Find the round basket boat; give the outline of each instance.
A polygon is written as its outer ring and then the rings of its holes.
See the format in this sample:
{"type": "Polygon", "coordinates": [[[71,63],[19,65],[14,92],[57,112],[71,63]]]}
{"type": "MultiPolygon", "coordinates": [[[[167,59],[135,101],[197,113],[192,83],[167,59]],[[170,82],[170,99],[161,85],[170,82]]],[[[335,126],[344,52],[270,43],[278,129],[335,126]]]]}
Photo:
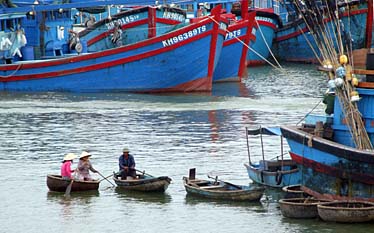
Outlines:
{"type": "Polygon", "coordinates": [[[317,206],[319,217],[325,221],[333,222],[350,223],[362,222],[366,222],[374,220],[374,203],[370,202],[360,201],[334,201],[336,202],[322,203],[317,206]]]}
{"type": "Polygon", "coordinates": [[[309,196],[309,195],[302,190],[301,189],[301,185],[299,184],[295,185],[284,186],[282,189],[282,190],[284,193],[284,199],[295,198],[305,198],[309,196]]]}
{"type": "Polygon", "coordinates": [[[298,219],[307,218],[314,218],[318,217],[318,214],[317,205],[324,202],[328,202],[329,201],[320,200],[312,198],[289,198],[287,199],[283,199],[279,200],[279,203],[282,215],[285,217],[292,218],[300,218],[298,219]]]}

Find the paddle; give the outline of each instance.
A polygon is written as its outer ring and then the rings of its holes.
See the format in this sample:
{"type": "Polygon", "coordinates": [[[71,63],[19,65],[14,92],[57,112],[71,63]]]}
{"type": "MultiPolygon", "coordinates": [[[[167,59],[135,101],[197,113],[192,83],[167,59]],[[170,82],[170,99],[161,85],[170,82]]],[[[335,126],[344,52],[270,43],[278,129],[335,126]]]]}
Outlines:
{"type": "Polygon", "coordinates": [[[73,178],[70,183],[67,187],[64,195],[65,197],[69,197],[70,195],[71,190],[74,180],[73,178]]]}
{"type": "Polygon", "coordinates": [[[216,177],[212,177],[209,175],[207,175],[208,177],[217,181],[223,182],[228,185],[229,185],[238,189],[242,189],[243,188],[239,186],[222,180],[219,180],[217,176],[216,177]]]}
{"type": "MultiPolygon", "coordinates": [[[[98,171],[97,172],[102,178],[103,176],[103,179],[107,180],[110,184],[112,184],[113,187],[115,187],[115,186],[112,182],[107,179],[107,177],[105,177],[98,171]]],[[[109,177],[113,175],[113,174],[109,176],[108,177],[109,177]]],[[[100,180],[100,182],[101,182],[101,181],[100,180]]]]}
{"type": "Polygon", "coordinates": [[[151,177],[155,177],[149,174],[145,173],[145,171],[141,171],[137,169],[133,168],[133,170],[135,170],[143,174],[144,175],[150,176],[151,177]]]}

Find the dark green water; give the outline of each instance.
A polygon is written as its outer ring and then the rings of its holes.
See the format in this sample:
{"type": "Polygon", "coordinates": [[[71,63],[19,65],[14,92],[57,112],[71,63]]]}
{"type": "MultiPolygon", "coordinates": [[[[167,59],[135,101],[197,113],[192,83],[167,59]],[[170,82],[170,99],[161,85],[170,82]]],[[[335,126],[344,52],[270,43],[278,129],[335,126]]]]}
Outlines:
{"type": "MultiPolygon", "coordinates": [[[[0,214],[0,232],[161,232],[354,232],[374,232],[372,224],[331,224],[317,219],[309,220],[293,220],[282,217],[277,202],[283,194],[276,190],[267,190],[260,203],[237,203],[210,201],[187,196],[182,183],[182,177],[187,175],[189,168],[195,167],[199,178],[207,178],[207,173],[217,174],[220,178],[238,184],[250,183],[243,164],[248,161],[245,134],[245,127],[270,126],[285,124],[295,124],[320,101],[326,86],[326,78],[310,65],[286,65],[286,75],[269,67],[253,68],[249,70],[249,78],[241,83],[230,83],[215,85],[213,93],[209,95],[196,94],[184,95],[87,94],[35,93],[0,93],[0,179],[2,186],[0,190],[1,209],[0,214]],[[46,185],[46,174],[58,174],[63,155],[68,152],[81,153],[85,148],[93,154],[91,160],[95,168],[105,175],[110,175],[117,167],[117,160],[123,146],[128,146],[135,157],[138,168],[157,176],[166,175],[174,179],[165,194],[148,195],[136,193],[127,193],[113,188],[104,180],[100,185],[99,192],[75,194],[65,199],[62,194],[50,193],[46,185]]],[[[278,140],[266,138],[266,145],[270,150],[269,158],[278,151],[278,140]]],[[[260,159],[259,140],[250,140],[252,157],[260,159]]],[[[320,105],[315,111],[322,112],[324,106],[320,105]]]]}

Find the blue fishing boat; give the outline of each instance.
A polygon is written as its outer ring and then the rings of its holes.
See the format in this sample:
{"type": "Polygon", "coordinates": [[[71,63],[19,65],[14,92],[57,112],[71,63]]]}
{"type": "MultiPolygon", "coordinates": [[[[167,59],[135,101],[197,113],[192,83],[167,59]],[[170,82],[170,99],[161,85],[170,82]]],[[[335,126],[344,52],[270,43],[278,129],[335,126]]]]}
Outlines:
{"type": "MultiPolygon", "coordinates": [[[[374,201],[374,158],[373,146],[374,132],[373,125],[374,114],[373,110],[374,88],[373,81],[368,74],[366,80],[359,82],[350,66],[346,62],[347,58],[343,54],[340,58],[341,65],[334,71],[335,75],[328,74],[333,78],[329,81],[330,89],[334,88],[336,94],[326,94],[334,97],[333,112],[326,111],[329,115],[321,116],[315,119],[307,117],[304,124],[300,126],[281,126],[282,135],[287,139],[290,148],[290,155],[297,164],[302,174],[303,191],[320,198],[327,198],[335,200],[346,199],[366,200],[374,201]],[[331,88],[331,84],[336,85],[331,88]]],[[[373,61],[374,54],[368,54],[368,61],[373,61]]],[[[374,73],[368,69],[367,74],[374,73]]]]}
{"type": "Polygon", "coordinates": [[[223,14],[222,16],[229,19],[229,24],[227,30],[227,32],[220,57],[216,68],[214,72],[213,78],[213,82],[236,81],[241,81],[241,79],[247,76],[246,60],[249,48],[249,46],[253,44],[255,40],[254,32],[253,30],[255,23],[254,19],[256,13],[254,12],[248,13],[248,6],[247,1],[243,1],[241,5],[242,11],[242,15],[241,19],[235,20],[235,15],[231,14],[223,14]]]}
{"type": "Polygon", "coordinates": [[[221,21],[219,6],[212,10],[212,16],[165,34],[135,43],[97,52],[80,54],[74,54],[67,56],[57,56],[42,60],[21,61],[10,64],[0,65],[0,90],[5,91],[71,91],[76,92],[123,91],[148,93],[155,92],[179,92],[202,91],[211,91],[213,71],[217,63],[221,51],[227,25],[221,21]]]}
{"type": "Polygon", "coordinates": [[[167,6],[139,6],[113,15],[109,18],[105,18],[96,22],[83,30],[76,33],[79,39],[87,42],[88,52],[93,52],[116,47],[118,45],[132,44],[142,40],[152,38],[170,31],[174,30],[178,24],[185,23],[186,19],[186,12],[178,8],[167,6]],[[122,32],[120,37],[116,38],[118,30],[122,32]]]}
{"type": "Polygon", "coordinates": [[[290,159],[284,158],[283,143],[283,138],[280,131],[280,127],[265,127],[267,128],[259,127],[261,128],[250,130],[246,129],[246,133],[248,154],[249,164],[244,164],[247,170],[248,175],[250,179],[259,184],[265,185],[271,187],[278,188],[282,188],[286,186],[295,185],[301,183],[301,174],[298,168],[296,163],[290,159]],[[280,151],[280,156],[275,156],[274,158],[270,159],[265,158],[265,153],[263,141],[263,135],[276,136],[280,136],[281,140],[280,151]],[[261,143],[262,159],[256,162],[252,162],[249,143],[249,135],[259,135],[261,143]]]}
{"type": "MultiPolygon", "coordinates": [[[[317,44],[320,38],[315,38],[314,34],[310,32],[310,27],[314,27],[313,23],[309,21],[305,22],[302,16],[299,12],[305,10],[304,5],[297,1],[284,1],[281,8],[281,12],[283,27],[277,28],[273,47],[273,52],[277,58],[286,61],[296,62],[319,63],[318,59],[323,60],[323,58],[317,44]]],[[[335,4],[333,0],[327,7],[324,1],[312,1],[315,5],[314,10],[317,15],[325,14],[323,22],[327,28],[336,28],[333,18],[328,16],[330,12],[335,12],[337,7],[340,21],[339,22],[343,36],[346,38],[347,42],[346,44],[353,49],[369,48],[374,46],[373,35],[373,0],[353,0],[349,1],[340,1],[335,4]]],[[[336,29],[330,32],[335,33],[336,29]]]]}

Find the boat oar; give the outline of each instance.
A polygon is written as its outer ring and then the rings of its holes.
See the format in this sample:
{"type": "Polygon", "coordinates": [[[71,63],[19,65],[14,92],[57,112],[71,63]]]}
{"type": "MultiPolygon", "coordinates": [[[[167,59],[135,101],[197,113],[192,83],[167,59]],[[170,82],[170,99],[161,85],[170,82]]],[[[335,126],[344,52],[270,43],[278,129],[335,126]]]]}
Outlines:
{"type": "MultiPolygon", "coordinates": [[[[112,184],[113,187],[115,187],[115,186],[111,181],[106,178],[108,178],[112,176],[113,176],[113,174],[109,175],[111,176],[105,177],[98,171],[97,172],[102,178],[103,176],[103,181],[105,179],[106,180],[111,184],[112,184]]],[[[102,181],[101,179],[100,182],[102,181]]]]}
{"type": "Polygon", "coordinates": [[[207,175],[208,177],[217,181],[223,182],[228,185],[234,187],[238,189],[242,189],[242,187],[228,182],[221,180],[218,179],[218,177],[212,177],[209,175],[207,175]]]}
{"type": "Polygon", "coordinates": [[[70,195],[71,190],[74,180],[73,178],[67,187],[64,195],[65,197],[69,197],[70,195]]]}
{"type": "Polygon", "coordinates": [[[145,171],[141,171],[137,169],[134,168],[134,170],[139,172],[143,174],[144,175],[151,176],[149,177],[153,177],[155,176],[145,173],[145,171]]]}

